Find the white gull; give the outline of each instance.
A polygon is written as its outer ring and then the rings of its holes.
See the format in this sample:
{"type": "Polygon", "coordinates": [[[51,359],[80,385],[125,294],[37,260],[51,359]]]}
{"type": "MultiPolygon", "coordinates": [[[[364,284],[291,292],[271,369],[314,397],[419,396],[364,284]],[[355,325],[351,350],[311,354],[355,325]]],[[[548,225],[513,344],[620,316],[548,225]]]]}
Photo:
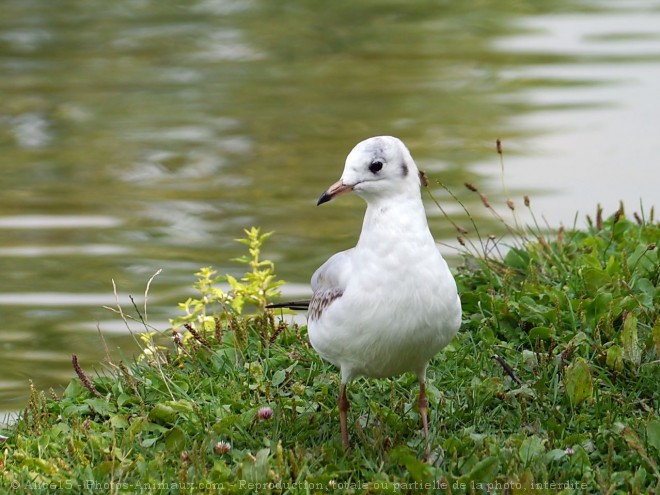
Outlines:
{"type": "MultiPolygon", "coordinates": [[[[353,378],[359,376],[381,378],[412,372],[417,375],[420,386],[418,402],[428,455],[429,451],[427,409],[425,382],[428,362],[456,335],[461,323],[461,305],[454,279],[429,230],[420,190],[420,174],[410,153],[401,140],[390,136],[371,137],[357,144],[349,154],[340,180],[331,186],[318,200],[319,205],[351,190],[367,201],[367,208],[359,241],[355,247],[335,254],[316,270],[311,281],[313,296],[309,302],[308,331],[311,344],[321,356],[341,369],[341,390],[339,402],[342,447],[349,448],[347,424],[348,401],[346,395],[346,385],[353,378]]],[[[307,302],[294,302],[270,306],[301,309],[307,302]]]]}

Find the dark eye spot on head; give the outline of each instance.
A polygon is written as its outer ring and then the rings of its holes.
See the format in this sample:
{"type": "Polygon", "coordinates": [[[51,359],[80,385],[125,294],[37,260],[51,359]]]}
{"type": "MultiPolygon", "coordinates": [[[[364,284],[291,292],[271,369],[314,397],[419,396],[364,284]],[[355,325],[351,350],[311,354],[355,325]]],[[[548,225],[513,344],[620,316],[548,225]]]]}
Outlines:
{"type": "Polygon", "coordinates": [[[407,176],[409,171],[408,168],[408,167],[405,162],[403,163],[402,164],[402,168],[401,166],[402,172],[402,176],[405,177],[407,176]]]}
{"type": "Polygon", "coordinates": [[[371,172],[375,174],[381,170],[383,166],[383,163],[380,161],[375,161],[370,164],[369,169],[371,172]]]}
{"type": "Polygon", "coordinates": [[[425,187],[428,187],[429,185],[429,180],[427,176],[424,171],[419,171],[419,176],[421,184],[425,187]]]}

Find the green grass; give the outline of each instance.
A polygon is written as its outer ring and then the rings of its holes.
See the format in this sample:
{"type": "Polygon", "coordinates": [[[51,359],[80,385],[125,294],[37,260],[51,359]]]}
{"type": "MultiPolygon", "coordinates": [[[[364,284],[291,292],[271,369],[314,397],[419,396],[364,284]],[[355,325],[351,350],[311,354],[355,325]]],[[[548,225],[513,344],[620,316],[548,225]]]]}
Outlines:
{"type": "MultiPolygon", "coordinates": [[[[309,346],[305,327],[282,325],[274,314],[239,315],[246,301],[259,306],[276,292],[271,263],[258,261],[260,235],[251,230],[250,272],[242,282],[234,280],[229,295],[214,289],[213,271],[199,272],[200,297],[182,303],[185,315],[173,322],[194,329],[182,339],[145,332],[145,354],[136,362],[109,361],[89,379],[81,369],[60,397],[34,390],[25,412],[0,438],[0,487],[14,493],[104,493],[242,493],[416,493],[436,490],[445,493],[660,493],[660,396],[659,252],[660,225],[652,219],[628,220],[622,210],[609,219],[598,217],[590,229],[542,235],[540,229],[511,228],[514,245],[503,258],[468,256],[456,275],[465,313],[461,333],[431,363],[427,374],[433,463],[422,463],[424,445],[416,403],[417,383],[411,374],[387,380],[357,380],[349,385],[351,450],[346,454],[341,449],[337,403],[340,375],[309,346]]],[[[487,240],[465,244],[473,250],[488,251],[487,240]]]]}

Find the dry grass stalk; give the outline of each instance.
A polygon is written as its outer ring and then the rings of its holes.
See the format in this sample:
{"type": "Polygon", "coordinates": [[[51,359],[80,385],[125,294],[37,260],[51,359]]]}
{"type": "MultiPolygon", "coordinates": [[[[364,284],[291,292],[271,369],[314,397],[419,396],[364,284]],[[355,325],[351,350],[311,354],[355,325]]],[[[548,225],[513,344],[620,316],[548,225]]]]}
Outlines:
{"type": "Polygon", "coordinates": [[[79,365],[78,358],[76,354],[72,354],[72,361],[73,367],[77,375],[85,387],[96,397],[103,398],[103,395],[97,390],[79,365]]]}
{"type": "Polygon", "coordinates": [[[218,344],[222,342],[222,330],[221,319],[217,316],[214,320],[215,325],[214,328],[214,333],[215,339],[218,344]]]}
{"type": "Polygon", "coordinates": [[[282,319],[275,329],[269,339],[269,344],[273,344],[281,332],[282,332],[287,329],[288,324],[284,321],[282,319]]]}
{"type": "Polygon", "coordinates": [[[565,230],[563,225],[561,225],[558,231],[557,236],[557,245],[561,247],[563,245],[564,239],[565,230]]]}
{"type": "Polygon", "coordinates": [[[191,334],[195,340],[208,349],[212,348],[211,347],[211,344],[207,341],[205,337],[198,332],[191,324],[187,323],[183,325],[191,334]]]}

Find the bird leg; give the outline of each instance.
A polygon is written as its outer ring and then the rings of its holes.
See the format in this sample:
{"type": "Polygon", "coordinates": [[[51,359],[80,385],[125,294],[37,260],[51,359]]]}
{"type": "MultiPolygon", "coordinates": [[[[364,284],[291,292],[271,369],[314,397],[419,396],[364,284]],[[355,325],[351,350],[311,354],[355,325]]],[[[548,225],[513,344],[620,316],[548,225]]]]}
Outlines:
{"type": "Polygon", "coordinates": [[[338,403],[339,412],[340,418],[340,422],[342,445],[345,451],[349,449],[349,441],[347,425],[347,415],[349,408],[349,402],[346,395],[346,384],[342,382],[341,388],[341,392],[338,403]]]}
{"type": "Polygon", "coordinates": [[[428,420],[427,416],[428,406],[428,401],[426,396],[425,385],[424,381],[420,380],[420,387],[418,401],[418,406],[422,421],[424,436],[426,445],[425,456],[426,460],[430,454],[430,446],[428,430],[428,420]]]}

